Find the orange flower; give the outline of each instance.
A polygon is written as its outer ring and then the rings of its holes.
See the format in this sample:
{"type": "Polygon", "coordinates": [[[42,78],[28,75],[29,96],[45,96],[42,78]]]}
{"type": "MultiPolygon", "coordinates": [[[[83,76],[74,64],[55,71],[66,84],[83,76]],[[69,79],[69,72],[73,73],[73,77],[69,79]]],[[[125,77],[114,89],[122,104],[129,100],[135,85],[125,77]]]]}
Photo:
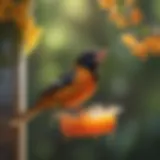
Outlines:
{"type": "Polygon", "coordinates": [[[29,14],[30,4],[30,0],[25,0],[15,6],[13,13],[13,18],[16,22],[20,28],[22,32],[24,40],[24,52],[28,54],[33,49],[34,49],[37,44],[40,37],[41,31],[41,29],[36,26],[33,17],[29,16],[30,12],[29,14]]]}
{"type": "Polygon", "coordinates": [[[117,8],[112,8],[109,13],[109,18],[108,16],[109,20],[114,21],[115,21],[119,18],[119,14],[117,10],[117,8]]]}
{"type": "Polygon", "coordinates": [[[122,42],[128,47],[130,48],[134,48],[138,43],[137,38],[136,40],[136,36],[135,38],[132,34],[123,34],[121,38],[122,38],[122,42]]]}
{"type": "Polygon", "coordinates": [[[115,23],[117,26],[117,27],[122,29],[127,27],[128,26],[128,22],[126,18],[123,16],[119,16],[115,22],[115,23]]]}
{"type": "Polygon", "coordinates": [[[38,27],[35,25],[34,20],[31,16],[26,22],[26,27],[24,31],[24,50],[26,54],[27,52],[27,54],[31,52],[31,50],[33,50],[36,46],[40,37],[42,30],[38,27]]]}
{"type": "Polygon", "coordinates": [[[114,11],[110,10],[112,11],[109,13],[109,20],[115,23],[118,28],[124,28],[128,26],[128,22],[126,18],[121,14],[120,13],[119,14],[117,10],[112,10],[114,11]]]}
{"type": "Polygon", "coordinates": [[[132,25],[137,25],[142,21],[143,17],[142,13],[139,8],[134,8],[131,12],[130,16],[130,20],[132,25]]]}
{"type": "Polygon", "coordinates": [[[131,50],[132,54],[138,57],[143,60],[147,60],[146,59],[148,55],[149,50],[146,44],[142,42],[139,42],[133,35],[129,34],[123,34],[122,36],[122,40],[125,45],[131,50]]]}
{"type": "Polygon", "coordinates": [[[141,42],[142,43],[138,43],[133,49],[133,55],[137,56],[138,57],[142,60],[146,60],[148,56],[148,52],[149,53],[147,45],[145,43],[141,42]]]}
{"type": "Polygon", "coordinates": [[[150,36],[145,39],[144,40],[145,45],[146,44],[149,49],[150,52],[156,54],[156,55],[160,55],[160,36],[156,35],[158,36],[154,35],[156,36],[150,36]]]}
{"type": "Polygon", "coordinates": [[[124,0],[125,6],[129,7],[134,6],[135,2],[135,0],[124,0]]]}
{"type": "Polygon", "coordinates": [[[41,29],[36,26],[33,18],[29,16],[30,12],[29,14],[30,4],[31,0],[24,0],[18,3],[14,3],[14,1],[12,0],[0,0],[0,19],[1,21],[11,20],[15,21],[15,22],[21,31],[22,34],[24,39],[24,49],[25,53],[27,53],[31,52],[31,50],[35,48],[39,39],[41,31],[41,29]]]}
{"type": "Polygon", "coordinates": [[[64,136],[69,137],[95,137],[111,133],[115,131],[117,120],[116,118],[117,112],[116,115],[114,110],[118,108],[106,109],[99,107],[101,108],[93,108],[87,111],[83,111],[78,115],[80,116],[74,116],[70,114],[62,114],[60,117],[60,129],[64,136]]]}
{"type": "Polygon", "coordinates": [[[115,6],[116,6],[116,0],[99,0],[99,5],[100,3],[101,8],[105,9],[109,9],[115,6]]]}

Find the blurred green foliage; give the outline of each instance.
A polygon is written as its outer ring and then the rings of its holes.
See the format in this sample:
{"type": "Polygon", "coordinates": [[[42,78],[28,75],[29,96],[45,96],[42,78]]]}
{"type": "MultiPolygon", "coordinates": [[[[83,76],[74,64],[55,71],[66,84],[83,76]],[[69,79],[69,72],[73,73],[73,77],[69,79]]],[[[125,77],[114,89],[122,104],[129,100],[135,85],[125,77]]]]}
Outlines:
{"type": "MultiPolygon", "coordinates": [[[[125,108],[125,113],[120,117],[118,127],[115,135],[107,136],[95,139],[80,139],[74,140],[70,139],[66,139],[58,132],[58,123],[52,121],[50,117],[52,113],[50,111],[40,116],[29,125],[29,160],[49,160],[53,159],[60,160],[118,160],[141,160],[160,159],[158,148],[160,148],[160,113],[160,76],[159,72],[160,68],[160,59],[151,57],[147,62],[142,62],[137,58],[131,55],[128,49],[124,46],[120,40],[121,31],[116,28],[116,26],[108,21],[104,12],[100,9],[96,0],[38,0],[35,5],[35,13],[38,23],[43,26],[45,31],[40,44],[33,55],[29,57],[29,102],[30,106],[35,102],[40,92],[46,87],[52,83],[63,73],[70,69],[76,57],[84,50],[90,48],[109,48],[109,54],[104,63],[100,69],[100,81],[98,90],[96,94],[89,102],[94,102],[117,103],[121,105],[125,108]]],[[[142,0],[138,2],[146,16],[146,22],[151,25],[160,25],[160,0],[142,0]]]]}

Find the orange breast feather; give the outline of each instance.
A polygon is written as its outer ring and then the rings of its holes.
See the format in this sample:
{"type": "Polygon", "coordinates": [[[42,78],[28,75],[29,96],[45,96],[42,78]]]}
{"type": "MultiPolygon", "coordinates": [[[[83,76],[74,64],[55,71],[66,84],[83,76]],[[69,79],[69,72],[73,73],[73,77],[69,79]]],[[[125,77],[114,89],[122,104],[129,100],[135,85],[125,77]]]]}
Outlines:
{"type": "Polygon", "coordinates": [[[94,93],[96,89],[96,82],[91,73],[87,70],[83,68],[78,67],[76,73],[75,77],[72,84],[71,84],[67,86],[62,89],[59,90],[54,96],[54,97],[62,106],[71,108],[73,107],[77,107],[83,103],[91,97],[94,93]]]}

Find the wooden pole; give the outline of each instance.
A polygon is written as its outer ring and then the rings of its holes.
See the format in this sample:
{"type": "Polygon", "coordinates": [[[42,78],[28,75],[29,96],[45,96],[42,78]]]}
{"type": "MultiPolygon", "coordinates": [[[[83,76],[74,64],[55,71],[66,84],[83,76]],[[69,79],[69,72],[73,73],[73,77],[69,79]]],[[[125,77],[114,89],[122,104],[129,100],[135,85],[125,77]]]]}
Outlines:
{"type": "MultiPolygon", "coordinates": [[[[25,112],[27,108],[27,62],[26,55],[22,53],[21,55],[20,53],[20,57],[19,59],[17,71],[18,71],[17,77],[18,81],[18,102],[17,107],[18,111],[20,114],[25,112]]],[[[27,126],[24,124],[20,126],[18,136],[18,143],[17,148],[18,146],[17,152],[18,150],[18,159],[16,160],[27,160],[27,126]]]]}
{"type": "MultiPolygon", "coordinates": [[[[23,113],[27,110],[27,78],[28,80],[27,73],[27,57],[25,53],[21,53],[19,58],[17,71],[18,87],[18,102],[17,107],[18,111],[20,114],[23,113]]],[[[20,126],[18,136],[19,137],[18,139],[17,152],[18,150],[17,156],[18,154],[18,159],[16,160],[28,160],[27,153],[28,155],[28,152],[27,147],[28,149],[27,142],[27,136],[28,138],[27,131],[27,126],[28,125],[24,124],[20,126]]],[[[33,15],[32,16],[33,7],[33,2],[34,1],[30,0],[30,6],[28,12],[32,17],[33,15]]],[[[20,52],[24,52],[22,46],[22,51],[20,52]]]]}

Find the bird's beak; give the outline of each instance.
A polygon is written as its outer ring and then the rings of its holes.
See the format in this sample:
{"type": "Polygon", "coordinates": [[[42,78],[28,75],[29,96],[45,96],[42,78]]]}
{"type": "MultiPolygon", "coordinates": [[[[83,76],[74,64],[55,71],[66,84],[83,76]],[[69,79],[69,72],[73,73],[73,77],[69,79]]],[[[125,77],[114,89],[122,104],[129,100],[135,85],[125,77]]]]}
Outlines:
{"type": "Polygon", "coordinates": [[[96,57],[96,61],[100,63],[101,62],[103,61],[106,56],[107,53],[106,50],[100,50],[99,52],[98,50],[96,57]]]}

